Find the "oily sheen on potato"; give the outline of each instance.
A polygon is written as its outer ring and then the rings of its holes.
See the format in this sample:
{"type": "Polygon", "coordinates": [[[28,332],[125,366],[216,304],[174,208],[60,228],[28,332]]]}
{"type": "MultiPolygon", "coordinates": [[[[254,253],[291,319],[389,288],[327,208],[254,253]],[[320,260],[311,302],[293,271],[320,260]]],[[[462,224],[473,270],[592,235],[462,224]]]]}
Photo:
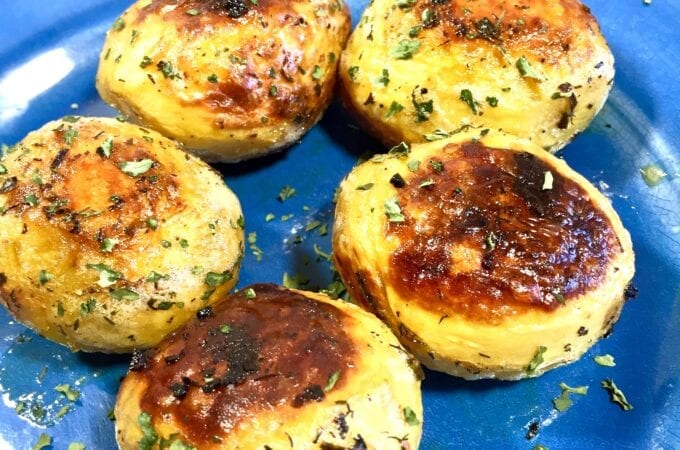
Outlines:
{"type": "Polygon", "coordinates": [[[342,56],[339,70],[344,103],[355,114],[366,129],[390,146],[402,142],[422,142],[445,137],[464,127],[471,126],[503,131],[532,141],[538,146],[551,151],[559,150],[588,125],[607,99],[614,76],[614,60],[596,21],[587,7],[577,0],[532,0],[519,3],[505,0],[461,0],[441,1],[419,0],[373,0],[365,11],[342,56]]]}
{"type": "Polygon", "coordinates": [[[48,338],[78,351],[125,352],[154,345],[204,307],[231,289],[236,282],[243,249],[243,219],[239,202],[217,173],[197,158],[182,151],[177,143],[149,130],[110,118],[89,118],[67,117],[45,125],[22,140],[0,162],[0,256],[0,301],[16,319],[48,338]]]}
{"type": "Polygon", "coordinates": [[[338,448],[371,449],[417,449],[421,434],[422,418],[419,365],[400,345],[388,328],[372,315],[351,304],[333,300],[321,294],[289,290],[270,284],[261,284],[248,287],[199,312],[197,318],[170,335],[157,347],[134,355],[128,374],[121,386],[115,408],[117,440],[121,450],[138,449],[144,442],[148,449],[155,445],[175,445],[179,448],[222,449],[338,448]]]}
{"type": "Polygon", "coordinates": [[[554,367],[576,360],[614,325],[620,314],[628,284],[634,274],[634,256],[630,237],[607,199],[563,162],[528,141],[506,135],[482,130],[458,134],[446,140],[409,147],[403,144],[356,167],[341,184],[334,225],[333,246],[336,266],[353,297],[387,323],[405,346],[428,367],[469,379],[484,378],[516,379],[538,375],[554,367]]]}
{"type": "Polygon", "coordinates": [[[185,144],[187,148],[206,160],[231,162],[258,156],[292,144],[317,122],[330,101],[334,88],[339,57],[349,34],[350,22],[348,9],[341,0],[284,1],[272,0],[140,0],[133,4],[113,25],[109,31],[101,54],[96,86],[103,99],[133,119],[185,144]]]}

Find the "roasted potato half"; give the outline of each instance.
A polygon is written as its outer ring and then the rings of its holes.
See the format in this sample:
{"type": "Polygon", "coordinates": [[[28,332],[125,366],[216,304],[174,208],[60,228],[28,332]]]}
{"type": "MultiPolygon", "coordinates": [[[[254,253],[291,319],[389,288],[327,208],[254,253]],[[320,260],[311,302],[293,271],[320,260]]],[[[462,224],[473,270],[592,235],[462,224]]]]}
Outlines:
{"type": "Polygon", "coordinates": [[[135,120],[185,144],[187,148],[206,160],[231,162],[255,157],[292,144],[318,121],[331,99],[335,84],[337,63],[350,31],[349,11],[342,0],[281,1],[275,0],[139,0],[116,21],[108,32],[101,56],[97,78],[97,89],[104,100],[135,120]]]}
{"type": "Polygon", "coordinates": [[[462,127],[482,127],[502,131],[531,140],[538,146],[550,151],[559,150],[588,125],[607,99],[614,76],[614,60],[596,21],[587,7],[577,0],[532,0],[521,3],[503,0],[467,0],[445,1],[415,0],[374,0],[366,10],[342,55],[340,73],[344,102],[368,130],[390,146],[400,142],[424,142],[448,136],[462,127]]]}
{"type": "Polygon", "coordinates": [[[155,132],[109,118],[67,118],[47,124],[21,141],[0,161],[0,301],[16,319],[48,338],[76,350],[118,353],[151,346],[192,317],[196,311],[219,298],[235,285],[243,252],[243,219],[238,199],[225,185],[220,175],[199,159],[182,151],[178,144],[155,132]]]}
{"type": "Polygon", "coordinates": [[[224,449],[347,449],[417,449],[421,434],[422,416],[420,385],[420,365],[401,346],[390,330],[374,316],[351,304],[332,300],[324,295],[285,289],[271,284],[249,286],[211,306],[199,311],[196,318],[169,336],[156,348],[134,354],[130,371],[121,386],[115,407],[117,438],[121,450],[136,449],[143,440],[151,448],[177,442],[177,448],[224,449]]]}
{"type": "Polygon", "coordinates": [[[410,147],[402,145],[355,168],[341,184],[334,224],[333,247],[336,266],[353,297],[387,323],[405,346],[428,367],[468,379],[485,378],[514,379],[535,376],[557,366],[576,360],[618,320],[628,285],[634,274],[634,256],[630,237],[607,199],[579,174],[535,144],[502,133],[461,133],[446,140],[410,147]]]}

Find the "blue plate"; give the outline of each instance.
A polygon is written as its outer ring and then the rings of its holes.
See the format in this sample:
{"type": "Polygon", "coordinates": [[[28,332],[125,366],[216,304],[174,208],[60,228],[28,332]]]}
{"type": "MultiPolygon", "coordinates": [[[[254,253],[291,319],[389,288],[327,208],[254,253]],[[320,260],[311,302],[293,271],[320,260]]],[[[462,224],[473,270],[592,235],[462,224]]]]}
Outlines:
{"type": "MultiPolygon", "coordinates": [[[[537,379],[514,382],[467,382],[429,371],[423,385],[425,410],[422,449],[465,448],[531,449],[538,443],[550,448],[680,448],[680,212],[679,149],[675,146],[680,138],[680,84],[677,80],[680,57],[680,1],[659,1],[645,7],[642,0],[621,1],[590,0],[618,63],[615,85],[608,103],[592,125],[563,152],[564,158],[608,195],[633,237],[637,258],[638,298],[629,302],[612,336],[598,344],[577,363],[552,371],[537,379]],[[559,382],[590,386],[587,396],[572,395],[573,406],[562,414],[553,409],[552,399],[559,395],[559,382]],[[611,402],[599,381],[612,377],[635,407],[627,413],[611,402]],[[669,176],[653,189],[644,184],[639,169],[650,163],[658,164],[669,176]],[[593,362],[593,356],[607,353],[615,355],[616,368],[601,367],[593,362]],[[537,436],[527,440],[528,426],[533,423],[539,424],[537,436]]],[[[321,122],[295,146],[281,154],[244,164],[218,167],[242,202],[249,232],[255,232],[263,256],[260,262],[248,251],[239,285],[262,281],[281,282],[284,274],[308,277],[308,288],[325,287],[331,280],[330,264],[314,251],[330,252],[330,240],[323,227],[305,230],[312,220],[331,225],[334,189],[364,151],[381,149],[355,126],[338,105],[333,105],[321,122]],[[298,194],[281,204],[276,197],[284,185],[294,186],[298,194]],[[277,219],[264,221],[269,212],[277,219]]],[[[27,0],[4,2],[0,20],[0,142],[12,144],[47,121],[67,114],[115,115],[98,97],[94,87],[97,60],[106,29],[128,5],[129,1],[27,0]]],[[[116,449],[113,423],[106,417],[114,403],[119,380],[126,373],[127,357],[74,354],[15,323],[3,309],[0,313],[0,449],[30,449],[42,432],[52,436],[53,449],[66,449],[71,442],[82,442],[90,449],[116,449]],[[65,382],[82,393],[78,401],[70,402],[53,388],[65,382]]],[[[355,23],[367,1],[350,1],[355,23]]]]}

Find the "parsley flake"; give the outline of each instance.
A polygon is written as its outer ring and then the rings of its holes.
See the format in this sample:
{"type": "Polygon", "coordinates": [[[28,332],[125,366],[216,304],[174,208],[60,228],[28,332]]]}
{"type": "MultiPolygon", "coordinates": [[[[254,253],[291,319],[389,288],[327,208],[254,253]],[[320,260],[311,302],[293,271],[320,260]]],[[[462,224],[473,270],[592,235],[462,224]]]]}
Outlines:
{"type": "Polygon", "coordinates": [[[407,407],[403,408],[403,416],[406,423],[410,425],[415,426],[420,424],[420,422],[416,415],[415,411],[411,408],[407,406],[407,407]]]}
{"type": "Polygon", "coordinates": [[[611,401],[617,404],[625,411],[629,411],[633,409],[633,406],[629,403],[624,394],[611,379],[606,379],[601,382],[601,386],[609,392],[611,401]]]}
{"type": "Polygon", "coordinates": [[[55,387],[55,391],[63,394],[69,401],[74,402],[78,400],[80,396],[80,392],[71,388],[70,384],[60,384],[55,387]]]}
{"type": "Polygon", "coordinates": [[[106,288],[116,283],[116,281],[123,278],[122,273],[114,270],[108,266],[102,263],[97,264],[86,264],[87,269],[97,270],[99,273],[99,279],[96,283],[101,287],[106,288]]]}
{"type": "Polygon", "coordinates": [[[391,56],[397,59],[407,60],[411,58],[419,49],[421,45],[420,41],[416,40],[406,39],[401,39],[398,43],[391,51],[391,56]]]}
{"type": "Polygon", "coordinates": [[[323,388],[324,392],[328,392],[333,389],[339,379],[341,372],[340,370],[333,372],[329,377],[325,387],[323,388]]]}
{"type": "Polygon", "coordinates": [[[38,279],[39,279],[40,286],[45,284],[51,280],[54,279],[54,275],[50,273],[43,269],[44,270],[40,270],[38,279]]]}
{"type": "Polygon", "coordinates": [[[520,74],[524,78],[530,78],[535,80],[539,82],[542,82],[546,80],[545,76],[541,74],[532,67],[526,57],[522,55],[516,62],[516,66],[520,74]]]}
{"type": "Polygon", "coordinates": [[[396,197],[392,197],[394,198],[389,199],[384,202],[385,212],[389,222],[401,223],[405,221],[405,217],[402,213],[401,208],[396,197]]]}
{"type": "Polygon", "coordinates": [[[615,367],[616,365],[615,361],[613,356],[609,354],[604,354],[606,355],[599,355],[594,357],[594,360],[598,365],[608,367],[615,367]]]}
{"type": "Polygon", "coordinates": [[[45,433],[41,433],[36,444],[33,445],[32,450],[41,450],[51,445],[52,441],[51,437],[45,433]]]}
{"type": "Polygon", "coordinates": [[[281,202],[283,202],[292,197],[296,194],[296,189],[288,185],[285,185],[281,190],[277,197],[277,199],[281,202]]]}
{"type": "Polygon", "coordinates": [[[460,94],[459,99],[467,104],[470,109],[472,110],[473,114],[477,114],[478,112],[477,106],[477,102],[475,101],[471,92],[469,89],[463,89],[460,94]]]}
{"type": "Polygon", "coordinates": [[[402,105],[395,101],[392,101],[392,102],[386,115],[385,116],[386,119],[388,119],[400,112],[404,109],[403,105],[402,105]]]}
{"type": "Polygon", "coordinates": [[[120,288],[114,290],[109,293],[111,297],[117,300],[139,300],[139,294],[129,289],[125,288],[120,288]]]}
{"type": "Polygon", "coordinates": [[[119,163],[119,168],[125,173],[130,176],[135,177],[143,174],[150,170],[154,163],[151,159],[146,158],[138,161],[134,161],[124,162],[119,163]]]}
{"type": "Polygon", "coordinates": [[[526,372],[531,374],[536,371],[540,364],[544,362],[543,355],[547,350],[547,347],[543,346],[539,346],[536,351],[532,359],[529,363],[526,368],[526,372]]]}

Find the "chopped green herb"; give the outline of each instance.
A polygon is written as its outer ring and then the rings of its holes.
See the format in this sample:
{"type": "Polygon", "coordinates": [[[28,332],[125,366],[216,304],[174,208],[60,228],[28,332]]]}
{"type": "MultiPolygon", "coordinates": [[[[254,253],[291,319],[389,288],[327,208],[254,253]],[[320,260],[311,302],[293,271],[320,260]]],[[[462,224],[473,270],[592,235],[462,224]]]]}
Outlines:
{"type": "Polygon", "coordinates": [[[81,306],[81,315],[85,316],[86,315],[94,311],[96,307],[96,299],[92,298],[90,298],[86,303],[82,303],[81,306]]]}
{"type": "Polygon", "coordinates": [[[71,409],[71,405],[69,404],[65,405],[63,405],[57,412],[55,415],[55,419],[58,419],[66,415],[71,409]]]}
{"type": "Polygon", "coordinates": [[[324,388],[324,392],[328,392],[333,389],[339,379],[341,372],[340,370],[333,372],[329,377],[325,387],[324,388]]]}
{"type": "Polygon", "coordinates": [[[640,171],[643,179],[646,184],[650,187],[654,187],[660,184],[668,175],[657,165],[653,164],[650,164],[643,167],[640,171]]]}
{"type": "Polygon", "coordinates": [[[197,9],[193,8],[186,11],[186,14],[192,16],[196,16],[200,14],[200,11],[197,9]]]}
{"type": "Polygon", "coordinates": [[[432,159],[429,162],[429,164],[433,169],[435,171],[440,174],[443,170],[443,162],[432,159]]]}
{"type": "Polygon", "coordinates": [[[115,238],[106,238],[102,240],[101,245],[100,247],[103,252],[108,252],[108,253],[112,252],[115,246],[120,243],[119,239],[115,238]]]}
{"type": "Polygon", "coordinates": [[[365,190],[370,190],[374,185],[374,183],[367,183],[362,185],[361,185],[356,188],[358,190],[367,191],[365,190]]]}
{"type": "Polygon", "coordinates": [[[410,407],[406,406],[408,407],[403,408],[403,414],[405,422],[410,425],[415,426],[420,424],[420,422],[416,415],[415,411],[413,411],[410,407]]]}
{"type": "Polygon", "coordinates": [[[63,135],[65,143],[70,146],[72,145],[74,140],[79,134],[78,130],[74,129],[71,127],[67,128],[69,129],[63,131],[63,135]]]}
{"type": "Polygon", "coordinates": [[[40,285],[44,285],[45,284],[51,280],[54,279],[54,275],[43,269],[44,270],[40,270],[38,278],[40,285]]]}
{"type": "Polygon", "coordinates": [[[111,297],[117,300],[131,300],[131,301],[139,299],[139,294],[129,289],[125,288],[119,288],[114,290],[109,293],[111,297]]]}
{"type": "Polygon", "coordinates": [[[322,79],[324,75],[324,71],[323,70],[320,66],[316,65],[315,66],[311,75],[314,80],[318,80],[322,79]]]}
{"type": "Polygon", "coordinates": [[[545,446],[540,444],[536,444],[533,448],[532,450],[549,450],[549,448],[545,446]]]}
{"type": "Polygon", "coordinates": [[[557,411],[562,412],[566,410],[571,407],[573,403],[569,396],[569,392],[564,390],[563,390],[560,395],[552,400],[554,406],[557,411]]]}
{"type": "Polygon", "coordinates": [[[220,273],[212,272],[207,273],[204,280],[205,284],[213,288],[220,286],[233,278],[233,274],[228,271],[220,273]]]}
{"type": "Polygon", "coordinates": [[[418,36],[422,30],[422,27],[418,25],[410,28],[408,34],[409,37],[414,38],[418,36]]]}
{"type": "Polygon", "coordinates": [[[158,70],[162,71],[164,78],[169,79],[181,78],[180,74],[174,71],[172,63],[168,61],[159,61],[157,65],[158,70]]]}
{"type": "Polygon", "coordinates": [[[125,22],[122,17],[118,17],[113,23],[111,27],[112,30],[117,32],[123,30],[125,27],[125,22]]]}
{"type": "Polygon", "coordinates": [[[560,389],[567,392],[580,395],[587,395],[588,390],[588,386],[583,386],[571,387],[566,384],[562,381],[559,385],[560,389]]]}
{"type": "Polygon", "coordinates": [[[42,179],[40,175],[36,169],[31,176],[31,181],[35,184],[39,186],[41,186],[44,184],[42,179]]]}
{"type": "Polygon", "coordinates": [[[277,197],[277,199],[281,202],[283,202],[292,197],[296,194],[296,189],[291,187],[292,186],[285,185],[281,190],[277,197]]]}
{"type": "Polygon", "coordinates": [[[388,221],[391,222],[401,223],[405,221],[405,218],[403,214],[400,206],[396,197],[392,197],[394,198],[389,199],[384,202],[385,209],[385,213],[388,218],[388,221]]]}
{"type": "Polygon", "coordinates": [[[85,444],[77,442],[74,442],[70,443],[67,449],[68,450],[85,450],[86,448],[85,444]]]}
{"type": "Polygon", "coordinates": [[[476,114],[478,113],[477,106],[477,102],[475,101],[471,92],[469,89],[463,89],[461,91],[459,99],[466,103],[475,115],[476,114]]]}
{"type": "Polygon", "coordinates": [[[277,97],[278,95],[278,87],[275,85],[271,85],[269,91],[269,95],[273,97],[277,97]]]}
{"type": "Polygon", "coordinates": [[[276,216],[272,213],[267,213],[265,217],[265,222],[270,222],[274,220],[276,216]]]}
{"type": "Polygon", "coordinates": [[[356,76],[359,70],[359,67],[357,66],[353,66],[348,69],[348,74],[352,82],[356,81],[356,76]]]}
{"type": "Polygon", "coordinates": [[[409,171],[414,172],[418,171],[419,168],[421,163],[419,160],[412,160],[407,163],[407,169],[408,167],[409,171]]]}
{"type": "Polygon", "coordinates": [[[256,297],[256,293],[254,289],[252,288],[247,288],[244,292],[245,297],[248,299],[253,299],[256,297]]]}
{"type": "Polygon", "coordinates": [[[97,153],[102,155],[108,158],[110,157],[113,144],[113,137],[107,137],[97,149],[97,153]]]}
{"type": "Polygon", "coordinates": [[[624,393],[617,387],[613,380],[609,379],[606,379],[601,382],[601,386],[609,392],[611,401],[617,404],[625,411],[629,411],[633,409],[633,407],[627,400],[624,393]]]}
{"type": "Polygon", "coordinates": [[[139,450],[152,450],[154,446],[158,440],[158,435],[155,430],[152,423],[152,418],[147,412],[142,412],[137,418],[137,423],[139,427],[143,434],[142,438],[139,440],[138,445],[139,450]]]}
{"type": "Polygon", "coordinates": [[[402,105],[395,101],[392,101],[392,102],[386,115],[385,116],[386,119],[388,119],[400,112],[404,109],[403,105],[402,105]]]}
{"type": "Polygon", "coordinates": [[[396,5],[400,8],[410,8],[415,5],[415,4],[417,0],[396,0],[396,5]]]}
{"type": "Polygon", "coordinates": [[[154,163],[151,159],[146,158],[138,161],[123,162],[119,163],[119,168],[125,173],[130,176],[135,177],[143,174],[150,170],[154,163]]]}
{"type": "Polygon", "coordinates": [[[491,96],[487,96],[486,99],[487,103],[492,107],[497,107],[498,105],[498,98],[491,96]]]}
{"type": "Polygon", "coordinates": [[[433,112],[433,100],[426,101],[422,102],[417,101],[414,93],[412,93],[412,103],[414,107],[416,115],[415,121],[418,123],[423,122],[429,120],[430,116],[433,112]]]}
{"type": "Polygon", "coordinates": [[[425,140],[429,142],[435,141],[443,139],[450,137],[450,134],[441,130],[437,129],[433,132],[434,133],[424,135],[425,140]]]}
{"type": "Polygon", "coordinates": [[[202,266],[194,266],[193,268],[192,266],[191,273],[194,275],[199,275],[203,273],[204,269],[202,266]]]}
{"type": "Polygon", "coordinates": [[[185,239],[180,239],[179,244],[181,248],[188,248],[189,246],[189,244],[187,240],[185,239]]]}
{"type": "Polygon", "coordinates": [[[529,363],[526,369],[526,373],[534,373],[539,366],[544,360],[543,355],[548,349],[544,346],[539,346],[537,349],[535,354],[532,359],[529,363]]]}
{"type": "Polygon", "coordinates": [[[58,302],[57,307],[57,316],[59,317],[63,317],[65,313],[65,310],[62,302],[58,302]]]}
{"type": "Polygon", "coordinates": [[[39,201],[37,197],[33,194],[29,194],[29,195],[24,196],[24,203],[30,206],[34,207],[38,205],[39,201]]]}
{"type": "Polygon", "coordinates": [[[535,80],[539,82],[545,81],[546,78],[532,67],[525,56],[521,56],[516,62],[516,66],[519,71],[520,75],[525,78],[530,78],[535,80]]]}
{"type": "Polygon", "coordinates": [[[80,392],[71,388],[70,384],[60,384],[55,387],[55,391],[63,394],[69,401],[74,402],[78,400],[80,396],[80,392]]]}
{"type": "Polygon", "coordinates": [[[391,56],[397,59],[410,59],[419,49],[421,45],[420,41],[416,40],[406,39],[401,39],[398,43],[391,51],[391,56]]]}
{"type": "Polygon", "coordinates": [[[218,82],[218,78],[216,74],[213,73],[207,77],[207,81],[212,83],[216,83],[218,82]]]}
{"type": "Polygon", "coordinates": [[[553,184],[554,180],[553,175],[551,171],[545,171],[544,174],[544,181],[542,186],[542,190],[552,190],[553,188],[553,184]]]}
{"type": "Polygon", "coordinates": [[[604,354],[606,355],[599,355],[594,357],[594,361],[599,365],[607,367],[614,367],[616,366],[615,361],[613,356],[609,354],[604,354]]]}
{"type": "Polygon", "coordinates": [[[7,173],[7,169],[4,165],[0,164],[0,175],[3,175],[7,173]]]}
{"type": "Polygon", "coordinates": [[[32,450],[41,450],[51,445],[52,441],[52,438],[48,435],[44,433],[41,433],[37,442],[33,445],[32,450]]]}
{"type": "Polygon", "coordinates": [[[389,73],[387,69],[382,69],[382,73],[380,77],[376,79],[375,83],[379,86],[382,87],[387,87],[390,81],[389,73]]]}
{"type": "Polygon", "coordinates": [[[99,279],[97,283],[99,286],[105,288],[115,284],[116,281],[123,278],[123,274],[114,270],[108,266],[102,263],[97,264],[86,264],[86,267],[90,269],[97,270],[99,273],[99,279]]]}
{"type": "Polygon", "coordinates": [[[247,237],[247,241],[252,254],[253,254],[258,262],[262,260],[263,252],[256,244],[257,240],[257,232],[250,232],[247,237]]]}
{"type": "Polygon", "coordinates": [[[150,65],[152,64],[152,60],[150,57],[146,56],[145,55],[139,65],[141,69],[142,68],[145,68],[150,65]]]}
{"type": "Polygon", "coordinates": [[[38,382],[42,382],[48,371],[48,366],[44,366],[41,370],[37,377],[38,382]]]}
{"type": "Polygon", "coordinates": [[[149,282],[151,282],[156,283],[163,279],[167,279],[169,275],[164,275],[159,273],[155,271],[151,271],[144,281],[149,282]]]}
{"type": "Polygon", "coordinates": [[[159,224],[157,219],[154,217],[152,217],[146,220],[146,224],[150,229],[155,230],[157,229],[159,224]]]}
{"type": "Polygon", "coordinates": [[[220,326],[220,332],[224,334],[228,334],[231,332],[232,328],[233,327],[227,324],[224,324],[220,326]]]}
{"type": "Polygon", "coordinates": [[[284,287],[291,289],[297,289],[308,284],[309,280],[300,274],[296,274],[290,277],[287,272],[283,274],[283,278],[282,283],[284,287]]]}
{"type": "Polygon", "coordinates": [[[410,153],[410,145],[402,141],[402,142],[393,147],[388,151],[388,155],[394,157],[400,158],[408,156],[410,153]]]}
{"type": "Polygon", "coordinates": [[[323,252],[317,244],[313,244],[313,249],[317,257],[317,261],[325,260],[330,261],[332,260],[332,257],[330,253],[327,253],[323,252]]]}

